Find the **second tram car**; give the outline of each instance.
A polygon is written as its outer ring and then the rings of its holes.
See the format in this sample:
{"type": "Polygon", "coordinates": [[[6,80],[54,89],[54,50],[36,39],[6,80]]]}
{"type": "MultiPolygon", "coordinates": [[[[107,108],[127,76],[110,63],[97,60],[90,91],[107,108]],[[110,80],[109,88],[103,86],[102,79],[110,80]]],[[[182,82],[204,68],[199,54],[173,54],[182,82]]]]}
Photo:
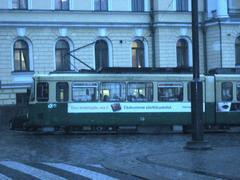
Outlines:
{"type": "MultiPolygon", "coordinates": [[[[159,70],[134,72],[130,71],[122,71],[116,70],[99,72],[87,71],[76,73],[71,72],[65,73],[60,73],[38,74],[33,77],[34,82],[30,99],[28,121],[24,126],[37,128],[44,127],[64,128],[66,130],[76,127],[83,129],[95,130],[97,127],[106,130],[116,130],[120,127],[127,126],[132,126],[136,127],[145,126],[176,125],[191,125],[191,106],[190,83],[193,76],[189,73],[175,72],[171,71],[165,72],[159,70]]],[[[204,87],[203,92],[204,103],[203,104],[204,110],[205,124],[212,125],[219,124],[240,125],[240,78],[239,74],[217,74],[213,73],[207,76],[201,75],[201,79],[204,87]]]]}

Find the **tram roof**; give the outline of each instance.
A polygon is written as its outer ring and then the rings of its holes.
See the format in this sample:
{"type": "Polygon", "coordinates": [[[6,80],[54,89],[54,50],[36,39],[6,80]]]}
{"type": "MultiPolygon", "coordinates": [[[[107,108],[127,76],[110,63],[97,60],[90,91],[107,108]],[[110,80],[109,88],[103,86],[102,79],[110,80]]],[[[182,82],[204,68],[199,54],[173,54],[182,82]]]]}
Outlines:
{"type": "Polygon", "coordinates": [[[221,74],[232,74],[230,75],[236,74],[240,74],[240,67],[235,67],[237,68],[219,68],[211,69],[209,72],[210,75],[221,74]]]}
{"type": "Polygon", "coordinates": [[[171,68],[167,67],[163,68],[143,68],[125,67],[109,67],[105,68],[102,68],[98,70],[94,70],[82,69],[78,72],[74,71],[56,71],[49,73],[52,74],[79,74],[77,73],[84,74],[127,74],[125,73],[132,74],[191,74],[192,72],[192,68],[171,68]]]}

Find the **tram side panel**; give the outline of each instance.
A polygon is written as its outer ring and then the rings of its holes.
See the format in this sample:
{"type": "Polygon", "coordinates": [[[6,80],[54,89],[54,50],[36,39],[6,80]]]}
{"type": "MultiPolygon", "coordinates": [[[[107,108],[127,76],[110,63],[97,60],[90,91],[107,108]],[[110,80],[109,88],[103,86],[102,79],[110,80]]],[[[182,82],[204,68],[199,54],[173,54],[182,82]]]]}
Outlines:
{"type": "Polygon", "coordinates": [[[212,125],[216,123],[216,111],[215,94],[215,77],[213,76],[205,76],[205,100],[204,98],[205,106],[205,124],[210,125],[212,125]]]}

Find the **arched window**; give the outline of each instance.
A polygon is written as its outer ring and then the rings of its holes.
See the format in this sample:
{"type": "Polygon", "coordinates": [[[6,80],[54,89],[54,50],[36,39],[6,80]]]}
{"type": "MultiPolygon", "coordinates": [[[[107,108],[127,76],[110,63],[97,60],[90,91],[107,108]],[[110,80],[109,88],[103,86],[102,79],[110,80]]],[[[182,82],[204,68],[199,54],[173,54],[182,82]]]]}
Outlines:
{"type": "Polygon", "coordinates": [[[188,42],[184,39],[180,39],[179,41],[178,39],[177,46],[177,67],[189,67],[189,63],[188,42]]]}
{"type": "Polygon", "coordinates": [[[236,66],[240,66],[240,37],[238,37],[235,42],[235,56],[236,66]]]}
{"type": "Polygon", "coordinates": [[[67,42],[64,40],[60,40],[56,43],[55,52],[56,68],[57,71],[66,71],[70,70],[70,55],[68,54],[70,50],[68,42],[67,42]]]}
{"type": "Polygon", "coordinates": [[[140,68],[145,67],[144,58],[144,45],[142,41],[140,40],[135,40],[134,42],[133,40],[132,47],[132,65],[133,67],[137,67],[140,68]]]}
{"type": "Polygon", "coordinates": [[[102,40],[98,40],[95,45],[95,65],[96,69],[99,69],[103,67],[108,67],[109,65],[109,54],[108,45],[106,41],[102,40]]]}
{"type": "Polygon", "coordinates": [[[28,71],[30,70],[29,55],[29,48],[27,43],[23,40],[17,40],[14,44],[14,70],[17,71],[28,71]]]}

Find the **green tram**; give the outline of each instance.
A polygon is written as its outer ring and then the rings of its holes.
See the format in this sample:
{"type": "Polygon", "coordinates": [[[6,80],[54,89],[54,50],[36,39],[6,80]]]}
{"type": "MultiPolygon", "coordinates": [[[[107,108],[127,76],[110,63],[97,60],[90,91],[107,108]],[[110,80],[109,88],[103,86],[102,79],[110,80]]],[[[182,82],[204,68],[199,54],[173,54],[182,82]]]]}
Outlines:
{"type": "MultiPolygon", "coordinates": [[[[73,72],[41,74],[34,75],[33,79],[34,81],[29,104],[29,108],[28,121],[24,124],[28,128],[38,128],[49,127],[57,129],[62,128],[67,131],[71,129],[77,128],[81,130],[98,130],[111,131],[126,127],[133,127],[137,130],[140,127],[170,126],[177,125],[186,126],[191,124],[191,100],[190,83],[192,79],[192,74],[173,70],[162,71],[162,69],[148,70],[125,69],[115,68],[101,72],[89,71],[84,71],[77,73],[73,72]]],[[[205,125],[240,125],[240,74],[219,74],[215,72],[208,75],[201,75],[200,77],[204,87],[203,92],[204,103],[203,104],[205,125]]]]}

